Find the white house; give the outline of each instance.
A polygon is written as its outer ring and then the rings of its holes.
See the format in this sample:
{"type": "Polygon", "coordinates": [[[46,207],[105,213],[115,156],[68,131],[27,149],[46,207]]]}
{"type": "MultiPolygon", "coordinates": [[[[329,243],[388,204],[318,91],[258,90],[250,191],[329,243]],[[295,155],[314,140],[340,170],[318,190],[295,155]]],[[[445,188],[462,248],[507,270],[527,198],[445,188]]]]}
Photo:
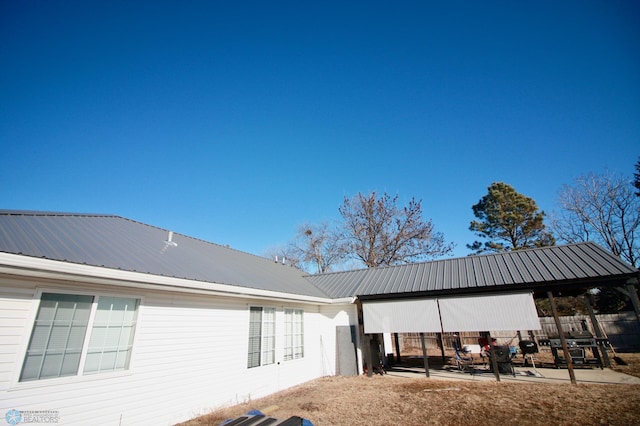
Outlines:
{"type": "Polygon", "coordinates": [[[0,212],[0,415],[17,409],[26,424],[30,416],[58,416],[60,424],[99,425],[169,424],[188,419],[215,407],[254,399],[321,376],[336,374],[336,327],[356,324],[356,310],[350,299],[331,299],[305,279],[302,272],[286,265],[114,216],[13,212],[0,212]]]}
{"type": "Polygon", "coordinates": [[[0,210],[0,413],[10,425],[37,421],[71,425],[162,425],[187,420],[217,407],[248,401],[325,375],[356,374],[362,371],[361,339],[366,333],[399,332],[417,321],[430,322],[422,313],[437,297],[452,306],[450,327],[465,327],[454,312],[484,297],[500,306],[503,294],[516,294],[521,312],[531,312],[532,294],[547,285],[567,286],[624,283],[637,276],[638,271],[593,244],[533,250],[516,255],[478,256],[475,260],[455,259],[394,267],[312,276],[284,264],[116,216],[0,210]],[[406,315],[397,319],[399,309],[406,315]],[[377,321],[386,315],[389,321],[377,321]]]}

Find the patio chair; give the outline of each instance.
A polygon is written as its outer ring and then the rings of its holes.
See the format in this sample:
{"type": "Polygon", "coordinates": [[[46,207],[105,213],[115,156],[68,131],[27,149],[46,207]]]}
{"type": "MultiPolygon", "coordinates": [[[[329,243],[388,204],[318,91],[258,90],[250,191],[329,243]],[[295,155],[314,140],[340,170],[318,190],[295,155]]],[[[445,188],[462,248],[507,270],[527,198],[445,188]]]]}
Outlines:
{"type": "Polygon", "coordinates": [[[468,354],[461,350],[456,342],[454,341],[453,346],[455,352],[456,364],[459,370],[464,372],[468,372],[472,374],[474,373],[473,364],[473,357],[468,355],[468,354]]]}

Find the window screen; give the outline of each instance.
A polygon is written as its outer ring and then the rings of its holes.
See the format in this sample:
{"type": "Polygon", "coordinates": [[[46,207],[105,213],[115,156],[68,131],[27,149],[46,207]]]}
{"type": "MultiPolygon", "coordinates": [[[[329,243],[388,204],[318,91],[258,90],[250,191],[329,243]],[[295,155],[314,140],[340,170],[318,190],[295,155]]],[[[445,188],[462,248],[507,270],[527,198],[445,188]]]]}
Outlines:
{"type": "Polygon", "coordinates": [[[84,370],[85,373],[94,373],[106,371],[115,371],[128,369],[131,354],[137,315],[138,300],[131,298],[100,297],[97,307],[90,338],[84,370]]]}
{"type": "Polygon", "coordinates": [[[284,361],[301,358],[304,356],[304,334],[303,311],[299,309],[285,309],[285,340],[284,361]]]}
{"type": "Polygon", "coordinates": [[[255,307],[251,307],[250,310],[249,335],[248,364],[249,369],[260,365],[261,343],[262,312],[262,308],[255,307]]]}
{"type": "Polygon", "coordinates": [[[262,365],[273,364],[275,361],[275,309],[271,308],[264,308],[263,313],[263,360],[262,365]]]}
{"type": "Polygon", "coordinates": [[[129,369],[139,303],[140,299],[64,294],[42,293],[40,302],[20,377],[20,381],[26,381],[78,375],[81,363],[84,358],[84,373],[88,374],[129,369]]]}
{"type": "Polygon", "coordinates": [[[249,337],[248,354],[248,368],[275,363],[275,308],[250,307],[249,337]]]}
{"type": "Polygon", "coordinates": [[[82,352],[93,300],[93,296],[43,293],[19,381],[26,381],[75,375],[77,374],[82,352]]]}

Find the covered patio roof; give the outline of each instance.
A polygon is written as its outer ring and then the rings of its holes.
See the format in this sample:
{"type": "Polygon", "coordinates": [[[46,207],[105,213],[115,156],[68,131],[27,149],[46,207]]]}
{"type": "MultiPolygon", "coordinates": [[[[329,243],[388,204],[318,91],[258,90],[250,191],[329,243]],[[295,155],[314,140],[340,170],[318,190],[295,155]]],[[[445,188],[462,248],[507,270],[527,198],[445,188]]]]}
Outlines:
{"type": "Polygon", "coordinates": [[[533,292],[560,291],[564,292],[595,287],[622,286],[630,279],[638,277],[638,270],[593,242],[581,243],[439,260],[427,262],[309,276],[307,278],[321,290],[333,298],[356,297],[363,300],[472,294],[492,292],[533,292]]]}
{"type": "MultiPolygon", "coordinates": [[[[638,281],[638,270],[593,242],[582,243],[440,260],[435,261],[312,276],[306,277],[322,291],[335,298],[357,297],[362,313],[362,322],[365,341],[370,342],[370,336],[379,333],[420,332],[425,366],[428,375],[427,358],[423,332],[454,331],[531,330],[540,328],[533,296],[546,294],[552,305],[555,320],[562,342],[565,359],[571,360],[553,300],[554,291],[562,294],[583,293],[593,287],[626,287],[635,307],[636,315],[640,318],[635,286],[638,281]]],[[[366,343],[367,363],[374,366],[370,349],[366,343]]],[[[500,380],[495,355],[492,359],[496,380],[500,380]]],[[[575,383],[572,362],[568,361],[571,382],[575,383]]]]}

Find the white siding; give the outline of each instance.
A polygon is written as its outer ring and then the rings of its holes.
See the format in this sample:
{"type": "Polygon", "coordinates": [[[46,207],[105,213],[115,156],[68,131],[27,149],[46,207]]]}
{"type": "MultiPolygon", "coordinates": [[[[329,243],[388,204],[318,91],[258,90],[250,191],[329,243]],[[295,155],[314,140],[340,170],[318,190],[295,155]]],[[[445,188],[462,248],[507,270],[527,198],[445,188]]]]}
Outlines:
{"type": "MultiPolygon", "coordinates": [[[[325,305],[320,308],[320,312],[330,320],[326,324],[321,334],[322,342],[322,356],[323,376],[331,376],[336,374],[337,366],[337,345],[336,327],[341,326],[348,326],[352,325],[357,327],[357,308],[355,304],[337,305],[325,305]]],[[[362,357],[358,348],[358,362],[361,364],[362,357]]],[[[360,348],[358,333],[356,333],[357,337],[357,347],[360,348]]]]}
{"type": "Polygon", "coordinates": [[[63,425],[161,425],[183,421],[218,407],[254,399],[334,372],[335,320],[349,324],[353,314],[351,306],[326,310],[316,305],[271,302],[141,290],[137,291],[97,285],[73,283],[41,283],[11,280],[0,280],[0,412],[4,413],[10,409],[25,410],[58,410],[63,425]],[[24,383],[17,382],[38,301],[35,297],[38,287],[53,291],[80,291],[142,298],[131,363],[129,371],[80,377],[69,377],[24,383]],[[249,306],[270,306],[276,308],[276,364],[247,369],[249,306]],[[283,362],[284,326],[284,311],[286,307],[304,309],[304,358],[283,362]]]}
{"type": "Polygon", "coordinates": [[[24,335],[30,332],[25,329],[32,304],[33,292],[28,289],[14,288],[5,287],[5,283],[0,278],[0,388],[0,392],[4,391],[9,388],[17,363],[21,364],[21,360],[17,359],[20,348],[23,343],[24,335]]]}

